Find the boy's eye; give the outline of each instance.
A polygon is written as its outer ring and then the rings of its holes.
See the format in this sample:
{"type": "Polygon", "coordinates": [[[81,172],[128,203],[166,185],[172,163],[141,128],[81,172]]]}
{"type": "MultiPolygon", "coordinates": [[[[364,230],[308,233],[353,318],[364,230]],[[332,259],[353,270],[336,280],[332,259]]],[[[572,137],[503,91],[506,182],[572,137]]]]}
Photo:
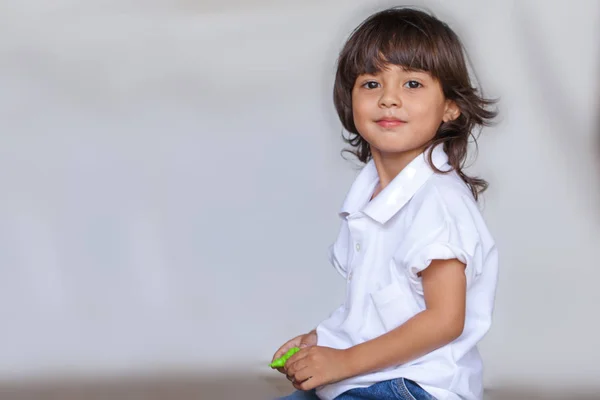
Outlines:
{"type": "Polygon", "coordinates": [[[418,88],[422,86],[421,83],[418,82],[414,80],[411,80],[405,83],[405,87],[409,88],[410,89],[414,89],[418,88]]]}
{"type": "Polygon", "coordinates": [[[368,89],[375,89],[379,87],[379,83],[375,81],[366,81],[362,86],[368,89]]]}

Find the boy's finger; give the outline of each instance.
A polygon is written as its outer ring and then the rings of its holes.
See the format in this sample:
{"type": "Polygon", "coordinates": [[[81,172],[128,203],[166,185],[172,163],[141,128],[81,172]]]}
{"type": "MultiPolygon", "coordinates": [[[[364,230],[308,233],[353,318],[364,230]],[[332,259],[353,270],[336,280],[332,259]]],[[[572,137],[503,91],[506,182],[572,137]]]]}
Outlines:
{"type": "Polygon", "coordinates": [[[278,359],[284,355],[289,350],[284,349],[275,353],[275,354],[271,362],[276,361],[274,360],[278,359]]]}
{"type": "Polygon", "coordinates": [[[308,349],[306,348],[304,349],[302,349],[297,352],[288,359],[286,363],[286,366],[293,364],[299,360],[300,360],[305,357],[308,353],[308,349]]]}
{"type": "Polygon", "coordinates": [[[289,350],[288,347],[289,347],[288,345],[284,345],[275,353],[271,362],[272,362],[279,358],[289,350]]]}

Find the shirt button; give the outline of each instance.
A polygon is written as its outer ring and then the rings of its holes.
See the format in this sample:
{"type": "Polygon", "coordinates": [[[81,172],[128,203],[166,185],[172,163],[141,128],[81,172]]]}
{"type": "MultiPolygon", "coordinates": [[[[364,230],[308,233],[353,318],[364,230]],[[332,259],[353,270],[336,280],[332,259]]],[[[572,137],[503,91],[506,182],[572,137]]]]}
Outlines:
{"type": "Polygon", "coordinates": [[[361,249],[360,243],[356,243],[355,248],[357,252],[360,252],[360,247],[361,249]]]}
{"type": "Polygon", "coordinates": [[[352,270],[349,274],[348,279],[351,280],[352,280],[353,274],[352,270]]]}

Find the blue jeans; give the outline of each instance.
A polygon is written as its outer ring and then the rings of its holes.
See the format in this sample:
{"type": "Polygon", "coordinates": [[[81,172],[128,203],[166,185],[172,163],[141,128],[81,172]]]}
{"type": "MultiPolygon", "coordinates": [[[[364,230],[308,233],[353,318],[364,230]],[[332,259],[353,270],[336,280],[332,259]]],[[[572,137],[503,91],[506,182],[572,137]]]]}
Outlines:
{"type": "MultiPolygon", "coordinates": [[[[408,379],[400,378],[381,382],[366,388],[355,388],[343,393],[334,399],[338,400],[435,400],[435,398],[427,392],[416,383],[408,379]]],[[[296,391],[285,397],[280,398],[279,400],[319,400],[314,390],[309,391],[296,391]]]]}

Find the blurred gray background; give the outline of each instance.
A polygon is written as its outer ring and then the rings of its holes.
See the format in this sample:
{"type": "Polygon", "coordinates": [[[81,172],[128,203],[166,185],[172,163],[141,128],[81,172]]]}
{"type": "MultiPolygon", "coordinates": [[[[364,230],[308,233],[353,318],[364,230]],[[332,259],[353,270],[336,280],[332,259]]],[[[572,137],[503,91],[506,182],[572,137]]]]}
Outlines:
{"type": "MultiPolygon", "coordinates": [[[[328,263],[326,252],[339,227],[338,210],[359,166],[339,156],[344,145],[331,94],[337,54],[350,31],[372,12],[403,2],[343,0],[268,1],[264,0],[120,0],[0,0],[0,317],[0,381],[192,371],[202,374],[269,376],[268,362],[276,349],[287,339],[311,329],[343,300],[344,283],[328,263]]],[[[597,343],[600,270],[596,252],[600,246],[600,125],[600,1],[412,1],[447,21],[463,39],[485,95],[501,99],[499,125],[483,130],[478,158],[471,169],[491,182],[481,207],[500,250],[501,269],[494,326],[480,346],[486,365],[486,387],[582,388],[600,392],[600,349],[597,343]]]]}

